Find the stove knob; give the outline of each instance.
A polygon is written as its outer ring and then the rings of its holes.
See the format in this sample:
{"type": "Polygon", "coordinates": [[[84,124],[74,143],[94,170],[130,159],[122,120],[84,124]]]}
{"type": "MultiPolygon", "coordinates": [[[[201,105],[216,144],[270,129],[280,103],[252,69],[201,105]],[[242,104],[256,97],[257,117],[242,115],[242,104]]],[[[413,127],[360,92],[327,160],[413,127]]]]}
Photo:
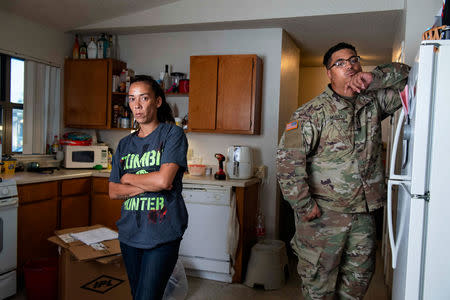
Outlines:
{"type": "Polygon", "coordinates": [[[9,193],[9,192],[8,188],[6,188],[2,190],[3,195],[8,195],[9,193]]]}

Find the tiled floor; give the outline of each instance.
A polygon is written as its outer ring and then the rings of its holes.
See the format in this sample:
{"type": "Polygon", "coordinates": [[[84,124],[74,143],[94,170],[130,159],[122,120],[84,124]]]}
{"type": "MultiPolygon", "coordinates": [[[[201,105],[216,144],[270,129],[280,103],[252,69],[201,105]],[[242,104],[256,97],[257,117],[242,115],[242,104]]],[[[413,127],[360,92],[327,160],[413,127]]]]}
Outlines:
{"type": "MultiPolygon", "coordinates": [[[[294,261],[290,262],[290,275],[285,286],[280,289],[271,291],[267,291],[257,288],[251,288],[241,284],[230,284],[209,280],[192,277],[188,277],[188,294],[186,299],[191,300],[234,300],[249,299],[274,300],[278,299],[289,300],[302,300],[300,289],[300,280],[297,274],[294,261]]],[[[387,289],[384,284],[383,273],[383,266],[379,251],[377,253],[377,261],[375,273],[368,291],[364,300],[388,300],[387,289]]],[[[20,291],[16,296],[11,298],[11,300],[25,300],[26,298],[24,291],[20,291]]]]}
{"type": "MultiPolygon", "coordinates": [[[[188,285],[189,287],[187,299],[192,300],[223,300],[250,299],[273,300],[279,299],[288,300],[302,300],[300,285],[301,282],[296,270],[295,262],[291,261],[290,266],[290,276],[285,286],[279,290],[267,291],[260,289],[250,288],[242,284],[228,284],[220,282],[188,277],[188,285]]],[[[368,291],[364,300],[388,300],[387,289],[384,284],[382,259],[378,250],[377,255],[377,261],[375,273],[368,291]]]]}

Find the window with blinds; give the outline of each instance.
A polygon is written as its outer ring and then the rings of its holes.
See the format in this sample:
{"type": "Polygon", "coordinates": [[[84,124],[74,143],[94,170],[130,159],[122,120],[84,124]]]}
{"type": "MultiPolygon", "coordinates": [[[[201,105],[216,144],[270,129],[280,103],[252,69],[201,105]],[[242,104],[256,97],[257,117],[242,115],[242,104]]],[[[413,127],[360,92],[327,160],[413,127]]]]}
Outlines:
{"type": "Polygon", "coordinates": [[[24,60],[12,57],[4,54],[0,54],[0,135],[2,143],[2,150],[4,154],[17,153],[21,153],[23,150],[23,125],[24,81],[24,73],[25,65],[24,60]]]}

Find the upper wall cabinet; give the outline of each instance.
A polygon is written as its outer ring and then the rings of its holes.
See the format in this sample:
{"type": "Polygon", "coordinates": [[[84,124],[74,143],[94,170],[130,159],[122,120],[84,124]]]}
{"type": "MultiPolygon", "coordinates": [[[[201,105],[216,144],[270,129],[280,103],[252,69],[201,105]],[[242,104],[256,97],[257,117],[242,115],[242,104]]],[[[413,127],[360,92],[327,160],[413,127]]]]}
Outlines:
{"type": "Polygon", "coordinates": [[[223,55],[219,56],[190,56],[190,82],[189,105],[189,130],[193,132],[209,132],[239,134],[260,134],[260,129],[262,70],[262,60],[255,55],[223,55]]]}
{"type": "Polygon", "coordinates": [[[66,127],[85,128],[111,128],[112,112],[112,106],[115,101],[123,103],[126,94],[112,93],[112,75],[120,75],[121,70],[126,68],[126,63],[112,59],[75,60],[68,59],[65,61],[64,78],[64,122],[66,127]]]}

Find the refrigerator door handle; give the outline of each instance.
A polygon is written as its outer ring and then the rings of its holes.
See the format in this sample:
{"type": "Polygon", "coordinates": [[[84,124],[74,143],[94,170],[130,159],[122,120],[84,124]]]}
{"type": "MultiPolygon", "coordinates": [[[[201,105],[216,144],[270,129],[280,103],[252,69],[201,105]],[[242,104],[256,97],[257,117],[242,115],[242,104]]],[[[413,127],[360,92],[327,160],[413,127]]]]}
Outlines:
{"type": "Polygon", "coordinates": [[[387,198],[388,228],[389,237],[392,253],[392,268],[394,269],[396,268],[397,256],[399,247],[399,243],[401,240],[405,226],[405,214],[401,214],[401,219],[399,224],[397,224],[398,232],[396,242],[394,236],[393,222],[392,209],[392,187],[395,185],[401,186],[407,193],[407,194],[411,196],[411,194],[408,187],[411,183],[395,180],[388,180],[387,198]]]}
{"type": "Polygon", "coordinates": [[[390,164],[389,178],[395,180],[411,180],[410,176],[404,175],[395,174],[395,164],[397,156],[397,150],[399,143],[401,129],[402,129],[405,117],[405,114],[403,109],[401,109],[401,112],[397,123],[393,144],[391,155],[390,164]]]}

